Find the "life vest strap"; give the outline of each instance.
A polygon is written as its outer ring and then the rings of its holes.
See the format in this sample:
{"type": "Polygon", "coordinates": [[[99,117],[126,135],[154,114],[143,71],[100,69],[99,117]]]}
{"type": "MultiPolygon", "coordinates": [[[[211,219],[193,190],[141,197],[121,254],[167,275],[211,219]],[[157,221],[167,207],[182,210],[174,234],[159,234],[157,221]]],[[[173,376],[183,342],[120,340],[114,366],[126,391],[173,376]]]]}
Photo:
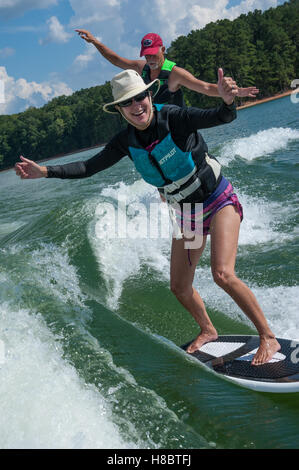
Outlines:
{"type": "MultiPolygon", "coordinates": [[[[203,197],[204,193],[201,180],[202,173],[201,169],[197,174],[198,170],[196,166],[187,176],[162,187],[158,188],[164,195],[168,203],[169,202],[179,202],[189,196],[200,188],[203,192],[202,195],[203,197]],[[180,190],[184,186],[184,188],[180,190]]],[[[212,170],[217,185],[218,180],[221,176],[221,166],[217,160],[213,159],[206,153],[205,155],[206,167],[212,170]]],[[[207,171],[204,168],[203,172],[207,171]]],[[[205,180],[203,180],[204,185],[205,180]]]]}
{"type": "Polygon", "coordinates": [[[191,172],[184,177],[171,183],[157,189],[162,189],[166,192],[164,193],[170,193],[180,188],[183,184],[187,183],[190,178],[196,173],[197,169],[196,165],[191,172]]]}
{"type": "Polygon", "coordinates": [[[201,186],[201,182],[199,178],[197,176],[194,181],[188,186],[184,189],[175,194],[170,194],[166,192],[165,195],[166,200],[171,203],[175,202],[179,202],[181,201],[190,195],[197,190],[201,186]]]}

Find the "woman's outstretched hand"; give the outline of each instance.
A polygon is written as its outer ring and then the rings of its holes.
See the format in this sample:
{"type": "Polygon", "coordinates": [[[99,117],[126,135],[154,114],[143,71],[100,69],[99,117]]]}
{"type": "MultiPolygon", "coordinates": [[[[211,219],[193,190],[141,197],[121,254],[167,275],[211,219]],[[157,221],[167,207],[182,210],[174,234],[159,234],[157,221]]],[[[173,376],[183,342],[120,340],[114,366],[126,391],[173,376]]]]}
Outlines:
{"type": "Polygon", "coordinates": [[[238,92],[238,88],[235,81],[230,77],[224,77],[223,69],[219,67],[218,72],[218,81],[217,85],[219,94],[221,96],[225,103],[229,105],[233,103],[234,99],[238,92]]]}
{"type": "Polygon", "coordinates": [[[22,156],[20,156],[21,162],[16,163],[15,167],[14,168],[17,176],[20,176],[21,179],[34,179],[38,178],[47,177],[47,167],[38,165],[38,164],[22,156]]]}

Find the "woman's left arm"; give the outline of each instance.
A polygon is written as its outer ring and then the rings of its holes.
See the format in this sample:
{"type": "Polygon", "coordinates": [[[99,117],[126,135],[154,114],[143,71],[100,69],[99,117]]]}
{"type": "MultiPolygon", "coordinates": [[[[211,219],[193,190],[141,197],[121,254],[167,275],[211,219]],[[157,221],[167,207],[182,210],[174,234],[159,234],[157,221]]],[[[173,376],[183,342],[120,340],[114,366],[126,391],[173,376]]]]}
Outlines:
{"type": "Polygon", "coordinates": [[[221,105],[213,108],[202,109],[194,107],[185,107],[181,108],[177,107],[173,107],[169,112],[170,123],[172,127],[176,129],[176,133],[185,134],[189,134],[190,132],[194,132],[199,129],[208,128],[232,122],[236,117],[236,108],[234,102],[234,89],[223,78],[223,73],[222,69],[218,69],[218,87],[223,101],[221,105]]]}
{"type": "Polygon", "coordinates": [[[218,81],[217,85],[219,93],[219,95],[227,105],[229,105],[233,104],[235,95],[236,85],[230,83],[225,80],[223,70],[224,69],[220,68],[218,70],[218,81]]]}

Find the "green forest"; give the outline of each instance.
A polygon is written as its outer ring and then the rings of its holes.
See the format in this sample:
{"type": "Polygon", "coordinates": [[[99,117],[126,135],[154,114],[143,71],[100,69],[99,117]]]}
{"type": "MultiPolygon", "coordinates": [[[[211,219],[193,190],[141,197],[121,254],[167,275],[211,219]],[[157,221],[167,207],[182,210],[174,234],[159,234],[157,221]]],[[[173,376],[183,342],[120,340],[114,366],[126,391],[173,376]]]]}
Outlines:
{"type": "MultiPolygon", "coordinates": [[[[172,42],[167,52],[167,57],[188,70],[196,77],[205,81],[215,83],[217,79],[217,69],[221,66],[227,76],[232,76],[240,87],[255,86],[260,90],[259,99],[288,90],[293,79],[298,78],[299,66],[299,0],[291,0],[282,5],[263,12],[259,10],[242,15],[233,21],[223,20],[207,24],[203,29],[191,31],[187,36],[181,36],[172,42]]],[[[103,112],[102,105],[112,100],[110,85],[108,81],[103,85],[77,91],[70,96],[59,96],[40,108],[32,107],[18,114],[0,116],[0,170],[11,168],[21,155],[36,161],[105,143],[125,124],[118,115],[109,115],[103,112]]],[[[204,107],[215,106],[219,100],[184,89],[185,102],[189,105],[204,107]]]]}

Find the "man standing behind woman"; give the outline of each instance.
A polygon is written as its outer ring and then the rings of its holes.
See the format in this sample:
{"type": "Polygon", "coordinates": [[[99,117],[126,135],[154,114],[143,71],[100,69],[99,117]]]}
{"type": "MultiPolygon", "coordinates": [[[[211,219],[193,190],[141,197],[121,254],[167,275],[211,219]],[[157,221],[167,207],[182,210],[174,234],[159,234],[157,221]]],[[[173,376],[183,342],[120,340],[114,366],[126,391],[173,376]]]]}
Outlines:
{"type": "MultiPolygon", "coordinates": [[[[131,60],[120,56],[93,36],[88,30],[81,29],[76,30],[82,39],[94,45],[104,58],[117,67],[124,69],[131,69],[137,71],[142,77],[145,83],[148,84],[158,78],[160,82],[160,90],[154,99],[154,103],[161,104],[174,104],[180,106],[184,105],[183,95],[181,87],[183,86],[198,93],[214,97],[220,97],[217,85],[200,80],[196,78],[188,71],[178,66],[173,62],[165,58],[165,47],[161,38],[157,33],[148,33],[142,38],[141,43],[140,57],[145,57],[145,60],[131,60]]],[[[254,98],[259,91],[256,87],[239,88],[231,78],[225,78],[232,88],[234,96],[254,98]]]]}

